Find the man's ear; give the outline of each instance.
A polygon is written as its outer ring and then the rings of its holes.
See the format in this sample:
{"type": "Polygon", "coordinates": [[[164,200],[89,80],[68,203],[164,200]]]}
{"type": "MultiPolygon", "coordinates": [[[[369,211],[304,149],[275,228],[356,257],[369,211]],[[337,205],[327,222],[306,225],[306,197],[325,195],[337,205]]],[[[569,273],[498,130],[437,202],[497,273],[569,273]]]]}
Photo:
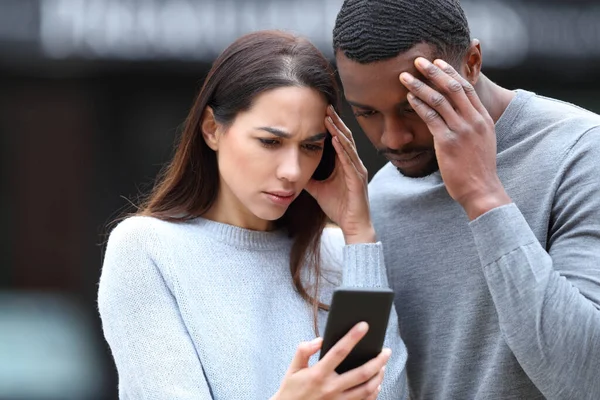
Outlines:
{"type": "Polygon", "coordinates": [[[219,139],[219,126],[216,120],[215,120],[213,111],[211,107],[207,106],[203,113],[201,127],[202,134],[205,141],[208,146],[215,151],[219,150],[218,149],[219,139]]]}
{"type": "Polygon", "coordinates": [[[481,48],[479,40],[474,39],[471,43],[468,51],[465,57],[465,66],[464,75],[467,81],[474,86],[478,81],[480,75],[482,63],[482,59],[481,48]]]}

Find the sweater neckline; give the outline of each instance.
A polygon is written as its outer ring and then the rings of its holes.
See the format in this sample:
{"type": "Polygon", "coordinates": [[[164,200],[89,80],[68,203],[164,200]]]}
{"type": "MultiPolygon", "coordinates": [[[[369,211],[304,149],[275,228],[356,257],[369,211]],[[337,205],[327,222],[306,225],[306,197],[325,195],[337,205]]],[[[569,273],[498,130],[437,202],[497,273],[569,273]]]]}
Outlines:
{"type": "Polygon", "coordinates": [[[209,233],[212,238],[233,247],[251,250],[276,250],[290,245],[290,239],[285,229],[280,229],[272,231],[257,231],[211,220],[201,217],[197,217],[191,221],[203,230],[209,233]]]}

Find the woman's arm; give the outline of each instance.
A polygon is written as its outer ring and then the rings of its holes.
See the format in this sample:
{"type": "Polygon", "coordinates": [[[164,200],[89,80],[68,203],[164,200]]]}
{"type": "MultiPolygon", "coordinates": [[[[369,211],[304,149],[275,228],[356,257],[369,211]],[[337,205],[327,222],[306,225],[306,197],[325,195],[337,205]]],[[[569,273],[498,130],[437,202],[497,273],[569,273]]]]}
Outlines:
{"type": "Polygon", "coordinates": [[[151,230],[146,218],[135,217],[124,221],[114,229],[109,238],[99,285],[98,304],[104,333],[115,361],[119,377],[119,398],[124,399],[168,399],[173,400],[212,399],[203,371],[201,363],[183,321],[175,299],[168,286],[164,275],[169,274],[154,263],[150,251],[156,251],[158,244],[151,235],[151,230]]]}
{"type": "MultiPolygon", "coordinates": [[[[336,228],[326,228],[323,233],[321,249],[322,264],[326,274],[332,275],[336,270],[341,272],[341,286],[367,288],[389,287],[384,263],[382,243],[378,242],[374,243],[346,245],[342,231],[336,228]]],[[[385,375],[379,399],[408,399],[408,388],[405,367],[407,356],[406,347],[400,336],[398,324],[398,318],[393,305],[383,346],[392,349],[392,354],[386,366],[385,375]]]]}

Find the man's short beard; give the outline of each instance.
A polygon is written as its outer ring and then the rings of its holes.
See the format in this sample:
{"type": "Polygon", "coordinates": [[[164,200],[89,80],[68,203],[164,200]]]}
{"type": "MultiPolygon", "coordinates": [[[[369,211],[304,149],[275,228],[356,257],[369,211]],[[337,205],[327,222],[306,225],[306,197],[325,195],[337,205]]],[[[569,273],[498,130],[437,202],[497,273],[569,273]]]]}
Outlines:
{"type": "Polygon", "coordinates": [[[420,170],[415,173],[411,174],[407,174],[403,172],[400,168],[396,168],[400,174],[406,177],[411,178],[422,178],[430,175],[438,171],[439,171],[439,166],[436,158],[434,153],[434,156],[427,165],[426,165],[420,170]]]}

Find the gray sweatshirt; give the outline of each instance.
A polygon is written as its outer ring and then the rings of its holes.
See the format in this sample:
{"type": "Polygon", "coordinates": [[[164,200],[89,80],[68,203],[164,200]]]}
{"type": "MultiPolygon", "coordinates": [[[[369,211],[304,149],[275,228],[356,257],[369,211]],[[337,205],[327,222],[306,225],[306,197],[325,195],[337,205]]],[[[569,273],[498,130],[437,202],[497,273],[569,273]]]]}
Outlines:
{"type": "Polygon", "coordinates": [[[371,206],[378,237],[382,241],[390,284],[396,292],[395,302],[401,333],[408,350],[407,370],[412,399],[600,399],[600,116],[566,103],[518,90],[517,94],[496,125],[498,148],[498,174],[514,203],[492,210],[470,223],[462,207],[449,197],[439,173],[420,179],[405,178],[389,163],[379,171],[370,184],[371,206]]]}

